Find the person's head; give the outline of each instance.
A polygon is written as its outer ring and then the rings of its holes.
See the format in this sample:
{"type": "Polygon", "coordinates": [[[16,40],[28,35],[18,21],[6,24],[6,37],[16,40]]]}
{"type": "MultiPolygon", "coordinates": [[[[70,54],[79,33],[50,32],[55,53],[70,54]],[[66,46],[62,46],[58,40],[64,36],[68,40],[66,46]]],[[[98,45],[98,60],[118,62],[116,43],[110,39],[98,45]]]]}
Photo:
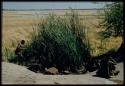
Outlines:
{"type": "Polygon", "coordinates": [[[21,40],[21,44],[25,44],[25,40],[21,40]]]}

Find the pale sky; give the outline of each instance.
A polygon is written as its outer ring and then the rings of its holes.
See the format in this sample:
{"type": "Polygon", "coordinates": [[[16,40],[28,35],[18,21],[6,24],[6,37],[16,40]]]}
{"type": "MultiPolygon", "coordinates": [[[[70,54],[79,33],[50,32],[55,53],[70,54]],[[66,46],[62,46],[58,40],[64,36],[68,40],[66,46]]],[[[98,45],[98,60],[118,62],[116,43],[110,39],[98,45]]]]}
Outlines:
{"type": "MultiPolygon", "coordinates": [[[[97,3],[84,1],[78,2],[11,2],[7,1],[9,2],[5,2],[1,3],[3,4],[3,9],[68,9],[70,7],[73,9],[86,9],[99,8],[103,8],[105,6],[106,2],[101,2],[97,3]]],[[[108,2],[106,3],[110,3],[112,2],[108,2]]]]}

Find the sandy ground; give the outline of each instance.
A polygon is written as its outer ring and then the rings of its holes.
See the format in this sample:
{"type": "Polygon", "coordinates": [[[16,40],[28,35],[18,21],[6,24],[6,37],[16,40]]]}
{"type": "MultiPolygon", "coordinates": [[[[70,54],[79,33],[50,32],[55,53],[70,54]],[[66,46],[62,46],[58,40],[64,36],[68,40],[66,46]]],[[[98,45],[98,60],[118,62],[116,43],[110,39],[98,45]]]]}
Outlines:
{"type": "Polygon", "coordinates": [[[95,72],[87,73],[88,74],[72,75],[44,75],[40,73],[35,73],[29,70],[25,67],[10,63],[2,62],[2,84],[118,84],[116,83],[118,80],[123,81],[123,63],[117,64],[118,68],[120,68],[120,73],[119,75],[115,77],[110,79],[110,80],[98,77],[94,77],[93,75],[95,75],[95,72]]]}

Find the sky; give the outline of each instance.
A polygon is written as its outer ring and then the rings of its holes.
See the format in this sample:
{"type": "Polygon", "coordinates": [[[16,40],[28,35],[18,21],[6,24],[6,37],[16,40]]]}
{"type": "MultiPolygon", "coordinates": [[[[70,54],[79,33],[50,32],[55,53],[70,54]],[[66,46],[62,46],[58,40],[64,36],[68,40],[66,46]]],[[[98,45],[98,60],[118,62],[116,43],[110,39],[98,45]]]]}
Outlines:
{"type": "MultiPolygon", "coordinates": [[[[84,9],[99,8],[103,8],[105,5],[107,3],[104,2],[97,3],[99,2],[96,3],[92,2],[4,2],[2,3],[3,5],[3,9],[68,9],[70,7],[73,9],[84,9]]],[[[108,3],[112,3],[110,2],[106,2],[108,3]]]]}

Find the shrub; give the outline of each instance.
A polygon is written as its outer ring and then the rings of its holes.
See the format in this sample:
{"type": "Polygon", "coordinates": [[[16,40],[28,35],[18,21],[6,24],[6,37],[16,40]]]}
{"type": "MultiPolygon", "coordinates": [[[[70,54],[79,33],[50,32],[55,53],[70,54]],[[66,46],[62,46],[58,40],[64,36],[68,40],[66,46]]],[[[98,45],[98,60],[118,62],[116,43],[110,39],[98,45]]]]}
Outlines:
{"type": "Polygon", "coordinates": [[[103,23],[103,27],[104,25],[106,28],[105,32],[110,34],[110,36],[123,36],[123,29],[124,31],[123,26],[123,2],[114,2],[110,4],[107,4],[104,11],[105,13],[104,21],[101,23],[103,23]]]}
{"type": "Polygon", "coordinates": [[[77,69],[86,62],[88,57],[90,57],[89,48],[89,44],[87,44],[85,36],[85,29],[81,23],[79,18],[77,14],[73,11],[69,14],[67,14],[63,17],[57,16],[53,14],[50,14],[45,20],[46,22],[38,24],[37,30],[36,34],[33,34],[31,41],[28,45],[27,43],[26,50],[24,51],[24,55],[28,62],[31,63],[33,62],[31,60],[35,61],[38,64],[42,65],[43,68],[53,66],[51,65],[56,65],[56,66],[59,70],[59,71],[70,68],[73,72],[74,69],[77,69]]]}

